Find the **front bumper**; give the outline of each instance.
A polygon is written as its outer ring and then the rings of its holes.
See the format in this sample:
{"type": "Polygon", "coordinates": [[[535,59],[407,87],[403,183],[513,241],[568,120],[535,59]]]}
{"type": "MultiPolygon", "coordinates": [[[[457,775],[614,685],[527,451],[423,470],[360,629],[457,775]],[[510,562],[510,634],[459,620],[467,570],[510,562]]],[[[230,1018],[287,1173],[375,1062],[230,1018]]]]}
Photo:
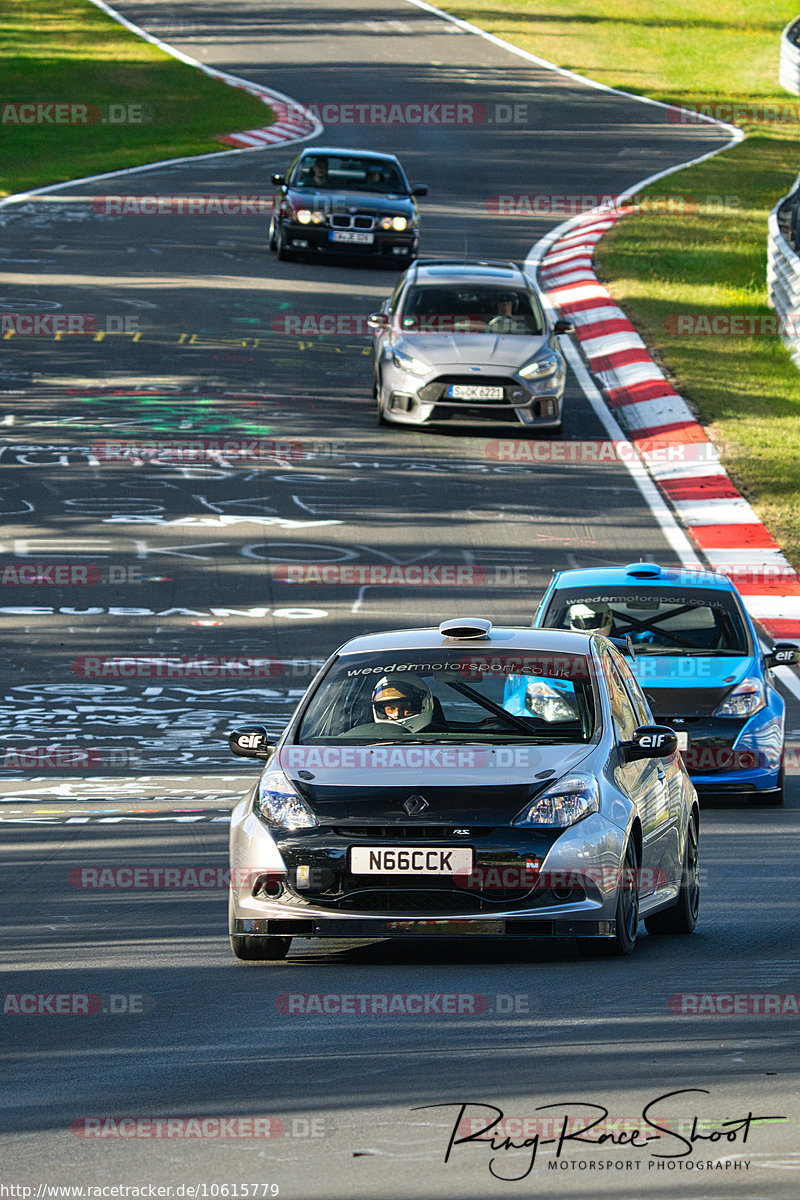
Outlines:
{"type": "Polygon", "coordinates": [[[588,921],[568,918],[543,920],[509,917],[492,921],[425,919],[420,918],[411,920],[343,919],[313,917],[290,919],[271,918],[235,919],[232,932],[235,936],[275,936],[317,938],[376,939],[403,937],[448,938],[545,938],[586,937],[609,938],[616,934],[616,923],[614,919],[588,921]]]}
{"type": "Polygon", "coordinates": [[[326,226],[303,225],[296,222],[288,222],[283,225],[287,248],[293,252],[326,254],[348,256],[376,256],[396,258],[400,261],[409,261],[416,257],[418,246],[418,233],[414,230],[403,233],[377,230],[371,231],[372,242],[331,240],[330,235],[333,231],[326,226]]]}
{"type": "Polygon", "coordinates": [[[784,750],[784,712],[776,712],[766,707],[751,718],[741,721],[710,716],[674,722],[674,729],[687,733],[689,745],[682,753],[685,764],[699,796],[709,797],[719,794],[739,794],[766,797],[778,791],[784,750]]]}
{"type": "Polygon", "coordinates": [[[411,377],[393,368],[385,372],[386,416],[399,423],[420,424],[449,418],[455,415],[512,422],[545,430],[559,430],[562,420],[562,392],[557,388],[531,389],[513,375],[481,376],[464,376],[454,373],[441,374],[420,385],[411,377]],[[475,385],[502,389],[502,398],[469,400],[449,397],[446,392],[453,385],[475,385]]]}
{"type": "MultiPolygon", "coordinates": [[[[302,831],[276,840],[251,810],[231,824],[231,914],[233,935],[349,938],[424,937],[613,937],[617,888],[625,834],[597,813],[566,831],[486,830],[469,842],[474,852],[473,875],[458,882],[451,876],[352,876],[349,871],[348,848],[369,843],[369,834],[345,835],[330,828],[302,831]]],[[[419,828],[412,837],[397,830],[373,844],[452,847],[454,838],[425,837],[419,828]]]]}

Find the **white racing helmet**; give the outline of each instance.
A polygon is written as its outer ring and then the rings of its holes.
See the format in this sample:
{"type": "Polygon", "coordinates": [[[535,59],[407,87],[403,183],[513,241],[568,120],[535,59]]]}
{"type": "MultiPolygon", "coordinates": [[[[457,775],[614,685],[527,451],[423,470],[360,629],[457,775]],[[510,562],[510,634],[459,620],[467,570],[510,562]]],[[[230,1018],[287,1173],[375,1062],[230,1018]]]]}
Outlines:
{"type": "Polygon", "coordinates": [[[373,690],[372,701],[374,720],[379,723],[400,724],[410,732],[417,732],[426,728],[432,722],[434,706],[432,693],[424,682],[417,680],[411,681],[403,677],[384,676],[373,690]],[[396,716],[387,714],[397,712],[396,716]]]}
{"type": "Polygon", "coordinates": [[[606,636],[610,634],[613,624],[613,616],[610,608],[606,603],[593,606],[580,602],[571,604],[567,611],[567,618],[570,629],[574,631],[598,633],[606,636]]]}

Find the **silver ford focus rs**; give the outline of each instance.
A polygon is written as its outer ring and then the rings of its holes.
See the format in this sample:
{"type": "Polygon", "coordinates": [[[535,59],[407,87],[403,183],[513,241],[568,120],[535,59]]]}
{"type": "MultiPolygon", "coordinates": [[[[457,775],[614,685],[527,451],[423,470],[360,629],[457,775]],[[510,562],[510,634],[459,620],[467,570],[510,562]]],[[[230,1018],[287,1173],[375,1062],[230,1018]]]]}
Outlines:
{"type": "Polygon", "coordinates": [[[229,733],[234,754],[263,761],[262,776],[232,814],[230,845],[230,938],[235,956],[251,960],[280,960],[297,938],[575,938],[587,953],[631,954],[642,918],[650,934],[688,934],[695,928],[699,906],[698,801],[670,728],[654,723],[646,700],[620,651],[602,634],[496,627],[483,618],[459,618],[433,628],[381,633],[352,639],[332,654],[308,689],[276,746],[269,743],[265,726],[243,726],[229,733]]]}
{"type": "Polygon", "coordinates": [[[561,429],[566,367],[556,339],[574,327],[564,318],[551,324],[532,280],[513,262],[418,260],[409,267],[379,311],[367,317],[373,333],[373,394],[377,402],[379,423],[421,424],[459,417],[521,424],[553,432],[561,429]]]}

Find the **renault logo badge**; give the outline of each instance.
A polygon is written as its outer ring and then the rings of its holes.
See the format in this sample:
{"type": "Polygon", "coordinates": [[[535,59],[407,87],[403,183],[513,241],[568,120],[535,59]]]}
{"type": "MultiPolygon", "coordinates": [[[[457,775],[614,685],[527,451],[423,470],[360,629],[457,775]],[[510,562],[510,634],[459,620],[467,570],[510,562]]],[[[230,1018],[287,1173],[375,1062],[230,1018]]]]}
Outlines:
{"type": "Polygon", "coordinates": [[[410,815],[415,815],[425,810],[428,806],[427,800],[421,795],[416,794],[407,798],[403,805],[404,810],[410,815]]]}

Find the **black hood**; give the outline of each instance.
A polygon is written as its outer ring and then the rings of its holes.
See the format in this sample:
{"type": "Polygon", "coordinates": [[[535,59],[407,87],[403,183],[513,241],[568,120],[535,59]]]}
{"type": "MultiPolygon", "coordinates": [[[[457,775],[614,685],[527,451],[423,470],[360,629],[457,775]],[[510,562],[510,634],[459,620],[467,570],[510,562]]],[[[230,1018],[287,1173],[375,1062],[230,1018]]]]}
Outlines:
{"type": "Polygon", "coordinates": [[[388,825],[395,824],[399,826],[443,824],[473,826],[507,825],[553,778],[531,783],[482,787],[412,786],[330,786],[314,785],[294,779],[293,784],[303,795],[322,824],[388,825]],[[420,811],[410,815],[403,806],[410,798],[422,796],[426,804],[420,811]]]}

